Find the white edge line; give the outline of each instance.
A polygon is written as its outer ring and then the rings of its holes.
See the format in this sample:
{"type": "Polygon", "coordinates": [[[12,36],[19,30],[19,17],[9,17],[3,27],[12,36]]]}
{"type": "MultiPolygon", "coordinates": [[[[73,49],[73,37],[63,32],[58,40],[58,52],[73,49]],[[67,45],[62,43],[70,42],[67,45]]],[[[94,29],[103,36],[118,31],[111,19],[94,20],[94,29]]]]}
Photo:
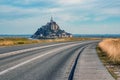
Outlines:
{"type": "Polygon", "coordinates": [[[18,64],[14,66],[0,72],[0,75],[2,75],[10,71],[15,69],[28,63],[35,60],[44,56],[52,53],[58,51],[63,50],[67,48],[72,47],[80,44],[73,44],[71,45],[67,46],[69,45],[62,47],[58,48],[46,53],[41,55],[28,60],[24,62],[18,64]]]}
{"type": "Polygon", "coordinates": [[[13,55],[25,52],[35,50],[44,48],[49,47],[55,46],[58,45],[64,44],[75,43],[73,42],[70,42],[66,43],[60,43],[51,45],[38,47],[26,49],[15,51],[6,53],[0,54],[0,58],[2,58],[13,55]]]}

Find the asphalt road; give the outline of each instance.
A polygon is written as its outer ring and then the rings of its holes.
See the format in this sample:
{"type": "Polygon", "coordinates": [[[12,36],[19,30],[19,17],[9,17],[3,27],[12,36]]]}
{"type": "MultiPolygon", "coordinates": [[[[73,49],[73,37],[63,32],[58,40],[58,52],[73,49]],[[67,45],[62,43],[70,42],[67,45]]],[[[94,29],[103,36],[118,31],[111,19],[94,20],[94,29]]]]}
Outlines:
{"type": "Polygon", "coordinates": [[[69,80],[67,79],[72,80],[72,78],[69,78],[71,74],[72,76],[74,72],[74,66],[79,54],[83,52],[81,51],[87,46],[99,42],[97,41],[76,41],[78,42],[74,42],[58,43],[53,43],[39,44],[23,45],[21,46],[5,47],[0,48],[0,80],[69,80]]]}

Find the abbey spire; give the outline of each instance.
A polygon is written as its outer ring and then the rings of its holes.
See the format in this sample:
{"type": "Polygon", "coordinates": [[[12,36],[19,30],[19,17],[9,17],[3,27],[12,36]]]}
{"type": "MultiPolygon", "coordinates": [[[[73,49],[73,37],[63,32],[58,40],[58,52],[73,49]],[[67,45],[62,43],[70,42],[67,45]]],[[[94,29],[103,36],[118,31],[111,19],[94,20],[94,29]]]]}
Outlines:
{"type": "Polygon", "coordinates": [[[49,21],[53,22],[53,17],[51,15],[51,20],[49,21]]]}

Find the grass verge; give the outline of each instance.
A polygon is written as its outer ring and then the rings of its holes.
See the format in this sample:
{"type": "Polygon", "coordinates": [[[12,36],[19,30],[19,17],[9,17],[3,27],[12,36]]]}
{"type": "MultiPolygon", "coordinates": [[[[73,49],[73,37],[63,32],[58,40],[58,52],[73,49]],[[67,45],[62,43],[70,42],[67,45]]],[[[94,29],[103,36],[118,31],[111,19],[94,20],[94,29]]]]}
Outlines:
{"type": "Polygon", "coordinates": [[[96,48],[97,50],[97,52],[100,59],[103,64],[107,69],[112,76],[116,79],[118,78],[116,74],[114,72],[115,68],[115,64],[113,64],[107,56],[108,55],[104,55],[106,54],[98,47],[96,48]]]}
{"type": "Polygon", "coordinates": [[[111,61],[117,64],[120,64],[120,39],[119,38],[115,39],[111,39],[113,38],[109,39],[105,39],[98,44],[98,45],[101,49],[101,50],[105,52],[105,54],[109,57],[111,61]]]}
{"type": "Polygon", "coordinates": [[[119,62],[120,58],[119,60],[120,55],[119,51],[120,43],[119,44],[120,39],[106,39],[102,41],[101,41],[96,49],[97,49],[98,55],[100,59],[108,70],[113,77],[117,80],[118,79],[119,80],[120,78],[120,60],[119,62]]]}
{"type": "Polygon", "coordinates": [[[89,40],[97,40],[97,38],[65,38],[51,39],[38,40],[34,40],[25,38],[0,38],[0,46],[9,46],[18,45],[27,44],[40,43],[44,43],[57,42],[63,42],[76,41],[89,40]]]}

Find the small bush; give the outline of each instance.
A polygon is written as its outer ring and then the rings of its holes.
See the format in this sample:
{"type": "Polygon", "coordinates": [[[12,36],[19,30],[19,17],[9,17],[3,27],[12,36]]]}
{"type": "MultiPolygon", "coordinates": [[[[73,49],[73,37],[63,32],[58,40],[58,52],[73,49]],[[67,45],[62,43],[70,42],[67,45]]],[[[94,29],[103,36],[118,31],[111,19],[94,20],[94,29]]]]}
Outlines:
{"type": "Polygon", "coordinates": [[[24,42],[20,41],[21,42],[17,42],[17,44],[24,44],[24,42]]]}
{"type": "Polygon", "coordinates": [[[112,62],[113,61],[115,63],[120,63],[120,39],[107,39],[103,40],[103,41],[99,43],[99,46],[103,52],[105,52],[112,62]]]}

